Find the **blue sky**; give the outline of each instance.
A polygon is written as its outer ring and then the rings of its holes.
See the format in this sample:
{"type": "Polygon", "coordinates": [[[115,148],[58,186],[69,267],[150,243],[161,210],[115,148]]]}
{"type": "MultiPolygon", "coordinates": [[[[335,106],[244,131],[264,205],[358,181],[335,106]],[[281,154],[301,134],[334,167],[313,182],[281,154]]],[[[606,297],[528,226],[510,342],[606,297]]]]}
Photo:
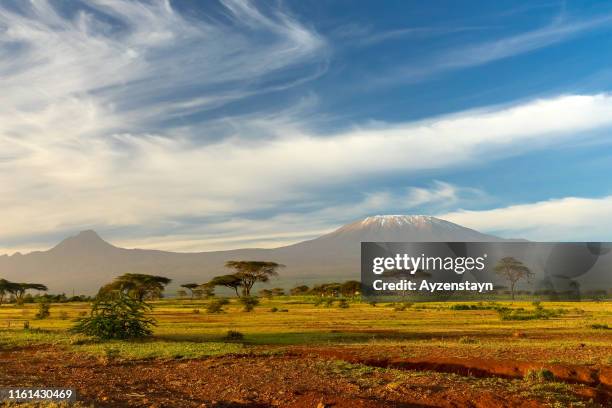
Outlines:
{"type": "Polygon", "coordinates": [[[272,247],[314,237],[350,221],[374,214],[430,214],[496,235],[543,240],[612,240],[612,186],[607,177],[612,169],[612,94],[612,5],[605,2],[418,1],[267,1],[40,1],[7,1],[0,4],[0,207],[2,211],[0,253],[44,249],[66,236],[91,227],[116,244],[187,251],[255,246],[272,247]]]}

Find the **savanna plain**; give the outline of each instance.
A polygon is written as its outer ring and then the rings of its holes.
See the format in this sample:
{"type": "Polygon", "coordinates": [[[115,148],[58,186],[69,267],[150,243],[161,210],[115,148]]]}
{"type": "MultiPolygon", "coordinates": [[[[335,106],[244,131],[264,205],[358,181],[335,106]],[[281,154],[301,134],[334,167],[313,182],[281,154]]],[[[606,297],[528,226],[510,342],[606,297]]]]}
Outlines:
{"type": "MultiPolygon", "coordinates": [[[[79,397],[75,406],[118,407],[512,407],[612,407],[612,303],[608,301],[558,302],[474,302],[374,303],[356,299],[322,301],[312,296],[278,296],[263,300],[250,312],[234,299],[215,313],[208,313],[211,300],[165,299],[152,302],[150,314],[157,322],[150,339],[136,341],[100,340],[69,332],[76,320],[90,311],[90,303],[51,303],[48,317],[36,320],[37,304],[0,305],[0,387],[62,387],[75,389],[79,397]]],[[[56,406],[51,403],[31,406],[56,406]]],[[[6,407],[18,404],[4,402],[6,407]]]]}

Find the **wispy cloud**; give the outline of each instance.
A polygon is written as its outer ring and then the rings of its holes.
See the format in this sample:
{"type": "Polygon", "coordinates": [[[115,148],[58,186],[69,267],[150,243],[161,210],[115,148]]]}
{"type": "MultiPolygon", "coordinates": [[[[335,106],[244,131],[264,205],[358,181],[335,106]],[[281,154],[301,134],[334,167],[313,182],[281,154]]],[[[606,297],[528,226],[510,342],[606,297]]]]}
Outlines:
{"type": "Polygon", "coordinates": [[[457,211],[441,214],[440,217],[477,230],[499,234],[506,237],[546,241],[609,241],[611,226],[610,215],[612,211],[612,195],[599,198],[565,197],[532,203],[512,205],[506,207],[480,211],[457,211]]]}
{"type": "Polygon", "coordinates": [[[349,23],[335,29],[331,34],[335,38],[355,46],[365,47],[372,46],[388,41],[402,41],[440,36],[464,32],[485,30],[491,27],[481,26],[459,26],[453,27],[449,26],[441,27],[429,27],[425,26],[421,27],[403,27],[392,29],[376,29],[371,25],[349,23]]]}
{"type": "Polygon", "coordinates": [[[428,188],[422,187],[413,187],[408,190],[408,193],[404,200],[404,208],[414,208],[426,206],[431,212],[441,208],[459,205],[464,205],[468,203],[477,200],[481,202],[487,199],[486,194],[482,191],[474,188],[462,187],[445,182],[439,181],[434,181],[432,186],[428,188]]]}
{"type": "MultiPolygon", "coordinates": [[[[413,174],[424,169],[443,169],[461,164],[478,163],[583,137],[590,131],[612,126],[612,97],[605,95],[567,96],[501,109],[471,112],[433,119],[427,122],[359,129],[323,137],[302,132],[299,127],[279,127],[275,122],[267,140],[255,142],[232,137],[210,144],[200,145],[188,139],[147,135],[115,134],[92,138],[80,145],[54,144],[52,148],[30,151],[2,163],[0,204],[3,208],[2,231],[7,238],[58,230],[72,230],[87,227],[115,228],[129,226],[147,226],[152,230],[178,219],[203,215],[229,218],[253,211],[272,210],[283,214],[286,203],[313,200],[318,189],[342,185],[359,177],[397,173],[413,174]]],[[[456,199],[456,190],[442,184],[429,191],[414,189],[406,193],[406,202],[422,203],[456,199]]],[[[363,208],[378,212],[386,201],[398,199],[383,192],[370,197],[363,208]]]]}
{"type": "Polygon", "coordinates": [[[612,29],[612,15],[602,15],[586,19],[574,19],[561,15],[556,17],[548,24],[538,28],[490,40],[461,45],[436,53],[418,63],[401,64],[372,81],[368,86],[378,86],[394,84],[402,82],[418,82],[449,71],[477,66],[528,53],[573,39],[597,29],[612,29]]]}
{"type": "Polygon", "coordinates": [[[277,242],[297,238],[295,231],[323,231],[345,216],[428,205],[440,209],[446,201],[457,203],[474,192],[443,183],[397,192],[374,189],[355,205],[337,204],[333,210],[321,190],[343,187],[356,180],[471,165],[588,137],[591,132],[612,127],[612,97],[607,94],[558,96],[509,106],[497,106],[414,122],[356,125],[345,130],[324,133],[313,131],[305,113],[316,107],[317,95],[309,95],[271,113],[264,99],[246,112],[209,118],[205,114],[235,102],[311,80],[324,72],[330,53],[326,40],[314,30],[280,9],[266,12],[247,2],[224,1],[221,16],[195,20],[181,15],[169,2],[93,1],[75,12],[57,9],[56,4],[42,1],[0,7],[0,70],[0,192],[2,247],[28,246],[38,235],[92,228],[114,231],[136,229],[156,246],[167,237],[179,247],[195,247],[187,242],[213,241],[206,230],[231,243],[238,230],[250,242],[277,242]],[[286,208],[297,202],[305,207],[302,218],[286,208]],[[279,215],[260,221],[250,214],[267,212],[279,215]],[[218,220],[196,228],[193,220],[203,218],[218,220]]]}

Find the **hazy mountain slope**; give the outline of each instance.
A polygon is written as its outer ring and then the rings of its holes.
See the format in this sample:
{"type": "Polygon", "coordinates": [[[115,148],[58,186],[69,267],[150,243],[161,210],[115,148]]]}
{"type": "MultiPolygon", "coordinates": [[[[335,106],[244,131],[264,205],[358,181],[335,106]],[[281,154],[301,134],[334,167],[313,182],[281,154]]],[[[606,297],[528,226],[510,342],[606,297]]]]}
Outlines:
{"type": "Polygon", "coordinates": [[[276,249],[248,249],[195,253],[176,253],[162,251],[118,248],[106,242],[93,231],[85,231],[66,239],[50,250],[22,255],[0,256],[0,277],[15,281],[33,281],[47,284],[52,292],[92,293],[100,286],[120,274],[127,272],[137,272],[169,276],[177,284],[188,282],[203,282],[218,274],[227,273],[223,265],[228,260],[270,260],[288,265],[282,272],[282,277],[298,280],[308,278],[334,279],[359,278],[360,241],[495,241],[500,239],[433,217],[419,216],[374,216],[344,226],[333,232],[315,239],[276,249]]]}

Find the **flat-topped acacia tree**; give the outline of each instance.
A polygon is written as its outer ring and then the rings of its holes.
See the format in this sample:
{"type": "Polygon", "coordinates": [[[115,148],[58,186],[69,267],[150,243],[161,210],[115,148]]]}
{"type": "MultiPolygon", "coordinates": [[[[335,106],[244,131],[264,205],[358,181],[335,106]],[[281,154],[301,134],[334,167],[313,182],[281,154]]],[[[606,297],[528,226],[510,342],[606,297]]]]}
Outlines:
{"type": "Polygon", "coordinates": [[[154,299],[160,297],[166,285],[170,283],[171,279],[162,276],[158,276],[143,274],[127,273],[118,277],[112,282],[102,287],[99,291],[98,296],[103,297],[107,295],[111,295],[117,291],[125,293],[142,303],[146,299],[154,299]]]}
{"type": "Polygon", "coordinates": [[[518,281],[524,279],[529,280],[534,274],[531,270],[520,261],[512,257],[504,257],[499,261],[495,267],[495,272],[501,276],[509,282],[512,300],[515,300],[515,287],[518,281]]]}
{"type": "Polygon", "coordinates": [[[233,274],[229,274],[227,275],[223,275],[214,277],[211,281],[201,286],[207,286],[212,287],[221,286],[229,288],[234,290],[238,298],[240,296],[238,290],[238,289],[242,287],[242,279],[237,276],[233,274]]]}
{"type": "Polygon", "coordinates": [[[196,283],[187,283],[180,286],[189,290],[191,295],[191,299],[195,298],[194,297],[194,290],[198,288],[200,285],[196,283]]]}
{"type": "Polygon", "coordinates": [[[0,279],[0,305],[2,304],[6,295],[12,293],[12,287],[13,283],[5,279],[0,279]]]}
{"type": "Polygon", "coordinates": [[[256,282],[268,282],[271,276],[278,276],[278,269],[284,267],[284,265],[275,262],[263,261],[229,261],[224,265],[227,267],[235,270],[234,276],[240,279],[242,290],[242,296],[250,296],[251,289],[256,282]]]}
{"type": "Polygon", "coordinates": [[[47,291],[48,289],[46,285],[35,283],[9,283],[9,292],[15,296],[15,302],[18,304],[22,304],[24,300],[24,295],[28,290],[47,291]]]}

